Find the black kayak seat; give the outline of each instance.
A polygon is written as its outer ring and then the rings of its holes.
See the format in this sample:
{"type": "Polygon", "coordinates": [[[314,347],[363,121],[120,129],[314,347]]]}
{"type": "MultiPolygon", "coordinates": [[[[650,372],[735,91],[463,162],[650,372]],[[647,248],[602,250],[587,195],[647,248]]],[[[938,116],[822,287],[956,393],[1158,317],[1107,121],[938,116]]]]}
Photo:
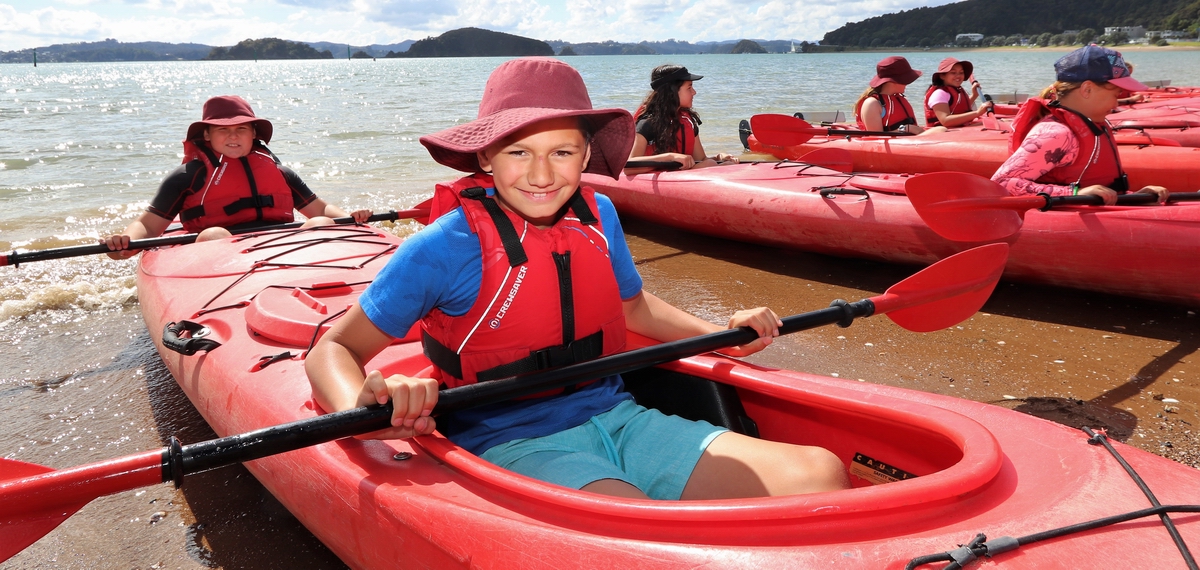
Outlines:
{"type": "Polygon", "coordinates": [[[641,406],[657,409],[665,414],[674,415],[693,420],[703,420],[741,434],[755,437],[759,436],[757,425],[746,413],[736,389],[729,385],[676,372],[655,368],[646,368],[622,375],[627,389],[641,406]]]}

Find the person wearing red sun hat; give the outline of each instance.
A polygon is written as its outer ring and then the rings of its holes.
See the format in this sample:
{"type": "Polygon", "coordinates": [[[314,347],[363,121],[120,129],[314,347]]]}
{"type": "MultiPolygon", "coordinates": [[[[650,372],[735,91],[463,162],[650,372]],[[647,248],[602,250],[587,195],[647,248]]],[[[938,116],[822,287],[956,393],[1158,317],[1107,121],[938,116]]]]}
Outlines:
{"type": "MultiPolygon", "coordinates": [[[[502,468],[563,487],[618,497],[666,500],[717,499],[807,493],[849,487],[845,465],[829,450],[757,439],[700,421],[687,420],[636,404],[619,374],[596,378],[568,388],[431,417],[441,387],[470,385],[586,361],[624,350],[627,330],[664,342],[723,330],[644,291],[611,200],[580,184],[583,171],[619,177],[634,141],[634,118],[624,109],[594,109],[580,74],[563,61],[547,58],[521,58],[502,63],[487,80],[477,119],[421,138],[434,160],[469,175],[436,190],[430,225],[405,241],[352,308],[318,341],[305,360],[316,402],[327,412],[393,401],[392,427],[370,436],[386,439],[428,435],[436,429],[457,445],[502,468]],[[430,369],[413,377],[363,368],[377,354],[419,322],[430,369]]],[[[726,327],[751,327],[760,338],[722,351],[732,356],[748,355],[769,345],[782,323],[768,308],[737,311],[726,327]]]]}
{"type": "Polygon", "coordinates": [[[187,231],[198,234],[196,242],[225,238],[232,235],[229,230],[293,222],[295,209],[308,218],[303,227],[331,224],[334,217],[352,216],[359,223],[365,222],[373,213],[369,210],[359,210],[351,214],[317,197],[294,171],[284,166],[266,146],[274,135],[272,122],[256,116],[247,101],[237,96],[216,96],[204,102],[202,119],[190,125],[183,143],[184,153],[183,164],[166,176],[147,210],[121,232],[100,241],[110,248],[109,258],[120,259],[130,257],[140,250],[129,250],[130,241],[160,236],[177,216],[187,231]]]}

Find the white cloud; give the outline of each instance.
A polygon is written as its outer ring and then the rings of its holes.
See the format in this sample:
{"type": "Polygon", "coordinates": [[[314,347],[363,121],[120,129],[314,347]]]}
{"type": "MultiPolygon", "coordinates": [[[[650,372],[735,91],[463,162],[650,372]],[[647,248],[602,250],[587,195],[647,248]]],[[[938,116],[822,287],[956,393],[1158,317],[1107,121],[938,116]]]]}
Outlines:
{"type": "MultiPolygon", "coordinates": [[[[238,6],[233,6],[229,0],[173,0],[174,12],[178,14],[187,14],[199,20],[207,18],[220,17],[236,18],[245,15],[244,10],[238,6]]],[[[245,3],[244,0],[235,0],[238,4],[245,3]]]]}
{"type": "Polygon", "coordinates": [[[400,28],[433,31],[432,22],[443,19],[447,16],[457,16],[460,12],[456,2],[444,0],[384,0],[373,4],[371,8],[363,13],[364,17],[372,21],[382,22],[400,28]]]}
{"type": "Polygon", "coordinates": [[[92,34],[104,29],[103,18],[92,11],[80,10],[62,10],[52,7],[44,8],[23,13],[18,11],[10,5],[0,4],[0,32],[36,37],[56,37],[60,36],[73,37],[92,34]]]}

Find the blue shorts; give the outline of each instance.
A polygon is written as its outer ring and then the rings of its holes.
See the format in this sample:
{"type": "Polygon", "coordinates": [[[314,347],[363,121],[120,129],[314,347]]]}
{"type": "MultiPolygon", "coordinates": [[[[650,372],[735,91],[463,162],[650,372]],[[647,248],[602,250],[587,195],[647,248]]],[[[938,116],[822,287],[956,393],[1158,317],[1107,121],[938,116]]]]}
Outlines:
{"type": "Polygon", "coordinates": [[[480,457],[496,465],[539,480],[575,489],[603,479],[618,479],[636,487],[652,499],[678,500],[704,450],[716,437],[728,430],[703,421],[693,421],[647,409],[627,400],[581,425],[544,437],[519,439],[495,446],[484,452],[480,457]]]}

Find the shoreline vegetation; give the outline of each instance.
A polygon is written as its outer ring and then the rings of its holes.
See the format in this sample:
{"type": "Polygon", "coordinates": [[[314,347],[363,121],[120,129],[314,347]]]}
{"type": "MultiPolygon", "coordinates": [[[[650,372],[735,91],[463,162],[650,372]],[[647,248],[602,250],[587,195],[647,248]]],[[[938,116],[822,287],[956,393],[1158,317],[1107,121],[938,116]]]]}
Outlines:
{"type": "MultiPolygon", "coordinates": [[[[0,53],[0,63],[35,63],[158,61],[329,59],[461,57],[577,56],[596,55],[641,55],[807,53],[913,52],[1010,51],[1033,49],[1064,52],[1076,49],[1083,44],[1051,45],[1015,45],[993,46],[939,44],[935,46],[879,45],[826,45],[788,40],[753,40],[747,39],[693,44],[685,41],[643,42],[638,43],[600,42],[572,43],[559,40],[544,41],[478,28],[462,28],[449,31],[439,36],[387,45],[355,46],[325,42],[298,42],[273,38],[247,39],[231,47],[155,42],[124,43],[110,38],[101,42],[65,44],[0,53]]],[[[1200,50],[1200,41],[1181,41],[1163,45],[1132,43],[1115,43],[1110,46],[1123,51],[1161,50],[1166,51],[1200,50]]]]}
{"type": "MultiPolygon", "coordinates": [[[[915,47],[871,48],[857,48],[843,50],[847,53],[877,52],[882,53],[901,52],[905,53],[918,52],[946,52],[1025,51],[1034,50],[1066,53],[1079,49],[1081,45],[1066,45],[1062,46],[1022,46],[948,47],[925,48],[915,47]]],[[[1106,46],[1121,52],[1148,51],[1191,51],[1200,50],[1200,42],[1193,41],[1173,43],[1165,46],[1138,44],[1126,44],[1106,46]]]]}
{"type": "MultiPolygon", "coordinates": [[[[338,45],[324,42],[310,44],[270,38],[247,40],[231,47],[157,43],[162,51],[156,51],[134,47],[111,49],[62,49],[86,44],[68,44],[5,52],[0,52],[0,64],[29,64],[35,62],[41,64],[87,62],[250,60],[411,58],[430,57],[511,57],[538,55],[563,57],[597,55],[780,54],[805,55],[811,53],[894,53],[1008,51],[1040,50],[1063,53],[1078,49],[1079,45],[1043,46],[1003,46],[871,47],[829,46],[806,53],[765,49],[762,41],[744,40],[712,44],[718,49],[657,51],[642,44],[621,44],[614,42],[594,44],[569,44],[561,41],[561,48],[554,49],[546,42],[531,40],[537,44],[525,44],[526,50],[519,46],[497,52],[474,49],[459,50],[442,42],[433,42],[420,54],[411,54],[407,51],[397,52],[393,49],[381,54],[378,48],[397,46],[350,46],[350,53],[344,44],[336,51],[338,45]],[[255,49],[255,44],[272,44],[276,49],[255,49]]],[[[1200,51],[1200,41],[1185,41],[1162,46],[1133,43],[1108,46],[1123,52],[1154,51],[1200,51]]],[[[135,46],[139,44],[124,44],[111,40],[119,46],[135,46]]],[[[406,41],[407,46],[420,42],[406,41]]]]}

